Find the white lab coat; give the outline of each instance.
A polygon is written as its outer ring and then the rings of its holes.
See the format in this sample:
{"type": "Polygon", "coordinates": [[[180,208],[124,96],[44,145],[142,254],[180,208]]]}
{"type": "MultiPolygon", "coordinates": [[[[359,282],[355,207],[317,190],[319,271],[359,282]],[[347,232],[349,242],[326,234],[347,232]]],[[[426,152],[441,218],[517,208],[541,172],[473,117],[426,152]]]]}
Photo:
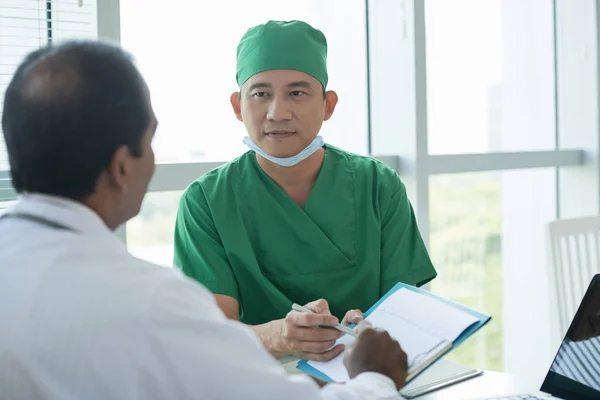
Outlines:
{"type": "Polygon", "coordinates": [[[243,324],[226,319],[207,290],[182,275],[175,269],[156,266],[133,257],[94,212],[81,204],[47,196],[27,195],[6,213],[34,215],[70,228],[76,232],[47,226],[30,220],[7,217],[0,219],[0,369],[0,399],[23,400],[46,399],[54,400],[169,399],[276,399],[295,400],[324,399],[401,399],[389,377],[374,373],[363,373],[345,385],[329,385],[321,389],[307,376],[286,374],[280,364],[266,352],[253,332],[243,324]]]}

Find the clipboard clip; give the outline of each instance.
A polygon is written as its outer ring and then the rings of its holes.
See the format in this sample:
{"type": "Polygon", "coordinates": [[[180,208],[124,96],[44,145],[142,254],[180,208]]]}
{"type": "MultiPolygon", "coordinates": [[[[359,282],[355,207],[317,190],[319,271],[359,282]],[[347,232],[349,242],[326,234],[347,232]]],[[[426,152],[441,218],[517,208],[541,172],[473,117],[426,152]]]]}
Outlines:
{"type": "Polygon", "coordinates": [[[437,360],[441,356],[452,347],[452,343],[447,340],[442,340],[434,346],[426,351],[418,354],[414,357],[408,368],[409,378],[410,379],[437,360]],[[425,360],[422,359],[425,357],[425,360]]]}

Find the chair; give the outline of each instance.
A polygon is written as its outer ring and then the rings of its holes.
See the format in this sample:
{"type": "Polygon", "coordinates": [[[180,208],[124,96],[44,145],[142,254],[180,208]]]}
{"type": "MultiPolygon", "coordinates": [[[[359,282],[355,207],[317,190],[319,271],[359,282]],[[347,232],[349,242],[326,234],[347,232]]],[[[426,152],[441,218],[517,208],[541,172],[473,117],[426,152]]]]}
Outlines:
{"type": "Polygon", "coordinates": [[[549,273],[548,279],[551,309],[552,333],[551,331],[553,345],[558,345],[564,336],[594,274],[600,272],[600,215],[587,217],[561,220],[554,221],[548,224],[548,237],[550,254],[549,273]]]}

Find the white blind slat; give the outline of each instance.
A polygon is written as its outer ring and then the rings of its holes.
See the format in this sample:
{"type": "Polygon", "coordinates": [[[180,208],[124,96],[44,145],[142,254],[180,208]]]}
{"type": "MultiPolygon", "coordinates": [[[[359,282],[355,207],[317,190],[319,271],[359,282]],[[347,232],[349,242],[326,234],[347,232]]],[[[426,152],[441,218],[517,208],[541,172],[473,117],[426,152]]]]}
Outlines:
{"type": "MultiPolygon", "coordinates": [[[[39,25],[39,18],[24,17],[12,16],[0,16],[0,21],[3,20],[14,21],[11,23],[16,24],[21,23],[25,21],[33,21],[39,25]]],[[[79,25],[87,25],[86,22],[82,21],[61,19],[56,19],[52,22],[63,23],[69,23],[79,25]]]]}
{"type": "MultiPolygon", "coordinates": [[[[30,46],[23,44],[4,44],[4,42],[0,48],[0,54],[4,51],[10,51],[10,49],[17,48],[30,48],[30,46]]],[[[36,37],[36,41],[39,41],[38,37],[37,39],[36,37]]]]}
{"type": "MultiPolygon", "coordinates": [[[[1,5],[0,7],[8,13],[8,12],[15,11],[24,10],[26,11],[31,9],[31,7],[27,7],[9,6],[1,5]]],[[[93,15],[93,12],[89,11],[90,12],[80,11],[86,9],[82,8],[78,8],[77,11],[72,11],[71,9],[67,10],[62,10],[61,12],[65,14],[87,14],[92,13],[93,15]]]]}
{"type": "MultiPolygon", "coordinates": [[[[60,29],[55,27],[57,23],[53,22],[51,27],[37,26],[26,26],[8,25],[0,26],[0,31],[5,32],[24,30],[47,31],[51,31],[79,33],[86,33],[89,31],[86,29],[78,29],[68,23],[64,23],[60,29]]],[[[0,24],[2,23],[0,20],[0,24]]]]}
{"type": "MultiPolygon", "coordinates": [[[[97,39],[97,0],[0,0],[0,119],[2,114],[5,90],[11,79],[16,68],[26,54],[46,44],[51,40],[55,43],[71,39],[97,39]]],[[[0,126],[0,171],[8,171],[8,160],[2,131],[0,126]]]]}

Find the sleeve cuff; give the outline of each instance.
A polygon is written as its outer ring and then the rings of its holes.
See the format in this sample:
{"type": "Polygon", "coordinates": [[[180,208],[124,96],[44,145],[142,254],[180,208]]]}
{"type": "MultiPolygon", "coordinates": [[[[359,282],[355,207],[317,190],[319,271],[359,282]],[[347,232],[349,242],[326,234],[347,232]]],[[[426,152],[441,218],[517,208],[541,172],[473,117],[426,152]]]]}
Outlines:
{"type": "Polygon", "coordinates": [[[197,281],[201,284],[213,294],[223,295],[231,297],[235,299],[239,302],[239,294],[237,288],[231,285],[224,284],[224,282],[216,281],[197,281]]]}
{"type": "Polygon", "coordinates": [[[368,389],[371,391],[376,391],[379,396],[388,399],[402,399],[392,379],[379,373],[373,372],[363,372],[346,383],[348,385],[358,389],[368,389]]]}
{"type": "Polygon", "coordinates": [[[429,265],[414,272],[410,274],[403,275],[390,286],[391,287],[398,282],[403,282],[407,284],[415,285],[419,287],[431,281],[437,277],[437,272],[433,266],[429,265]]]}

